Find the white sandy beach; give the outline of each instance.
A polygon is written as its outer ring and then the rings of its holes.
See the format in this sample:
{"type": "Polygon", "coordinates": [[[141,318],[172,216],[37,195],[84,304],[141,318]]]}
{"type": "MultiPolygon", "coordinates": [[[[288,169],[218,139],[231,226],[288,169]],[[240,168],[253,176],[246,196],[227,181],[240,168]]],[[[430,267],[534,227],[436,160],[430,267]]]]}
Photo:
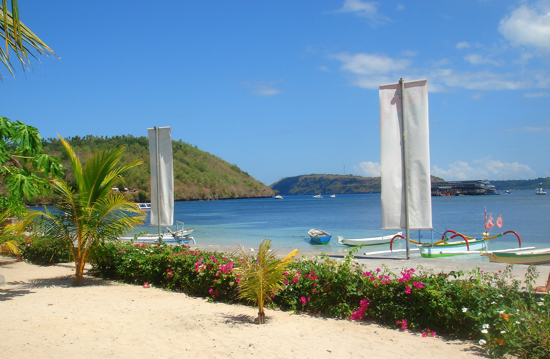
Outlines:
{"type": "MultiPolygon", "coordinates": [[[[248,306],[211,303],[204,299],[137,285],[130,285],[86,277],[84,287],[72,287],[72,278],[74,271],[69,265],[37,266],[0,256],[0,275],[4,276],[6,284],[0,286],[0,310],[2,317],[0,328],[0,356],[7,358],[70,358],[75,357],[108,358],[245,358],[249,357],[284,358],[424,358],[444,355],[449,358],[481,357],[475,343],[449,340],[440,337],[424,338],[417,334],[384,328],[377,325],[299,315],[267,309],[268,324],[260,326],[252,323],[257,310],[248,306]]],[[[544,284],[548,272],[544,266],[545,271],[536,283],[544,284]]]]}

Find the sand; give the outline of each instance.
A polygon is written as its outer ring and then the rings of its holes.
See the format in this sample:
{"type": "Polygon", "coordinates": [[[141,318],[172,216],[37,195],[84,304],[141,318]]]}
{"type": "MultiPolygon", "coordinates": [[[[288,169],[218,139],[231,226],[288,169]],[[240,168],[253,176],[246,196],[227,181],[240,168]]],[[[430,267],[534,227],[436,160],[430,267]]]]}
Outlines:
{"type": "MultiPolygon", "coordinates": [[[[374,324],[352,322],[348,320],[326,319],[267,309],[267,325],[253,324],[257,309],[248,306],[210,303],[205,299],[143,286],[122,284],[86,276],[84,287],[72,287],[74,269],[69,265],[39,266],[0,257],[0,273],[5,279],[5,284],[0,284],[0,358],[71,358],[75,357],[106,358],[321,358],[424,358],[445,355],[446,359],[482,356],[476,343],[445,339],[441,337],[425,338],[418,334],[385,328],[374,324]]],[[[544,268],[540,284],[544,284],[548,271],[544,268]]]]}

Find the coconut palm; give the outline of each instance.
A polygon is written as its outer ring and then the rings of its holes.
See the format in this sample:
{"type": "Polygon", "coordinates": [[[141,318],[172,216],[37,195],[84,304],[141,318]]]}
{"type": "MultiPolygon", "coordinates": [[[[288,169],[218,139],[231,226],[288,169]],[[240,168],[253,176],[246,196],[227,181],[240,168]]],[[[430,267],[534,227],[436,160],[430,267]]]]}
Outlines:
{"type": "Polygon", "coordinates": [[[62,144],[70,160],[75,178],[75,189],[71,188],[63,179],[55,179],[51,181],[52,189],[59,202],[52,210],[36,211],[30,211],[18,227],[20,231],[32,224],[32,231],[50,238],[54,238],[64,241],[70,250],[76,266],[74,282],[75,286],[81,285],[84,267],[96,247],[106,240],[113,240],[130,230],[135,226],[143,223],[146,215],[136,204],[128,201],[118,192],[112,193],[112,188],[123,181],[121,174],[128,169],[140,165],[142,161],[138,160],[124,166],[118,166],[124,148],[99,151],[95,153],[83,166],[68,142],[61,138],[62,144]]]}
{"type": "Polygon", "coordinates": [[[9,210],[6,210],[0,213],[0,226],[4,226],[0,229],[0,255],[8,254],[19,255],[20,253],[20,246],[16,241],[11,239],[13,230],[13,225],[9,225],[5,226],[4,225],[5,221],[9,218],[11,214],[9,210]]]}
{"type": "Polygon", "coordinates": [[[36,58],[36,55],[31,52],[32,48],[40,55],[46,55],[50,54],[57,57],[53,50],[46,45],[43,41],[21,22],[19,14],[18,4],[18,0],[11,0],[11,11],[9,11],[7,0],[3,0],[0,6],[0,36],[4,39],[5,45],[5,49],[0,46],[0,60],[8,70],[13,77],[14,75],[14,68],[10,58],[10,49],[12,50],[12,54],[11,58],[15,57],[21,64],[23,71],[25,71],[27,66],[33,68],[29,60],[29,56],[36,58]]]}
{"type": "Polygon", "coordinates": [[[281,290],[284,277],[284,272],[290,264],[292,259],[300,252],[296,248],[288,254],[285,258],[281,260],[270,250],[271,246],[271,240],[267,239],[262,239],[257,255],[249,255],[240,245],[240,255],[241,263],[236,270],[239,280],[238,286],[239,298],[252,302],[258,307],[258,324],[265,324],[265,319],[264,304],[271,299],[271,295],[274,291],[281,290]]]}

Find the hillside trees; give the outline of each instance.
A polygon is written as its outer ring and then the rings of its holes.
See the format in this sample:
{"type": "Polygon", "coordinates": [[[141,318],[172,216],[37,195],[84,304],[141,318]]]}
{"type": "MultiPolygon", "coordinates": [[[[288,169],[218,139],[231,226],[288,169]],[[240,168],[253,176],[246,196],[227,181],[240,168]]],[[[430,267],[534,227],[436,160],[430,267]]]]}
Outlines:
{"type": "MultiPolygon", "coordinates": [[[[233,164],[230,164],[218,157],[180,140],[173,142],[174,174],[174,194],[176,200],[206,200],[232,198],[261,197],[271,196],[273,191],[233,164]]],[[[136,137],[128,135],[109,137],[88,136],[77,136],[67,139],[76,152],[84,158],[94,151],[99,148],[112,148],[123,145],[126,149],[121,160],[129,162],[139,159],[144,160],[144,165],[129,170],[125,175],[127,188],[131,191],[137,190],[126,195],[132,197],[135,201],[143,202],[143,192],[150,196],[150,175],[149,142],[146,136],[136,137]],[[138,194],[142,194],[138,200],[138,194]]],[[[68,161],[62,150],[59,140],[55,139],[49,139],[43,142],[47,152],[61,157],[64,162],[68,161]]],[[[67,173],[65,179],[70,183],[73,179],[71,173],[67,173]]]]}

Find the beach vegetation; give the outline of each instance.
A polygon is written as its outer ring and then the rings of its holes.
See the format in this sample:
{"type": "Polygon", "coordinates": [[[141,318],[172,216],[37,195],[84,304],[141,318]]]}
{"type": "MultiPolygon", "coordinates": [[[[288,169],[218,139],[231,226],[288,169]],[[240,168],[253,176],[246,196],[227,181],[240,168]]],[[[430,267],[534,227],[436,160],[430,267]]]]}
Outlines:
{"type": "Polygon", "coordinates": [[[53,179],[51,183],[52,189],[58,200],[56,206],[51,209],[46,208],[42,211],[32,210],[17,224],[19,232],[29,229],[36,236],[42,236],[63,242],[70,252],[76,266],[75,273],[74,286],[82,285],[84,267],[94,250],[105,241],[115,239],[131,230],[134,226],[142,224],[146,215],[135,203],[130,202],[119,192],[112,193],[111,188],[123,181],[122,174],[129,169],[142,163],[138,159],[126,165],[119,165],[123,148],[98,151],[82,165],[80,160],[70,145],[60,137],[61,142],[70,161],[74,178],[74,183],[72,187],[62,179],[53,179]]]}
{"type": "Polygon", "coordinates": [[[258,316],[257,320],[258,324],[265,324],[265,317],[264,304],[271,301],[275,293],[281,290],[286,271],[293,259],[299,252],[296,248],[281,260],[271,249],[271,240],[267,239],[263,239],[260,244],[258,251],[249,253],[240,244],[239,260],[236,272],[238,283],[239,298],[251,303],[258,307],[258,316]]]}
{"type": "MultiPolygon", "coordinates": [[[[310,315],[379,323],[398,330],[415,332],[424,337],[442,336],[471,340],[473,349],[494,358],[510,355],[522,358],[550,358],[550,297],[547,292],[538,294],[533,288],[537,270],[533,265],[522,282],[511,276],[512,267],[496,272],[485,272],[479,269],[464,271],[437,272],[419,267],[393,271],[388,267],[368,268],[347,255],[342,261],[322,256],[290,261],[284,271],[280,288],[270,292],[267,306],[310,315]]],[[[238,268],[243,264],[239,253],[226,253],[198,250],[185,245],[169,245],[165,243],[143,243],[111,241],[101,245],[92,260],[92,274],[139,285],[151,286],[207,298],[211,301],[236,302],[249,302],[239,294],[238,285],[242,278],[238,268]]],[[[251,262],[255,255],[249,255],[251,262]]]]}
{"type": "Polygon", "coordinates": [[[28,56],[36,58],[36,55],[30,50],[34,50],[39,55],[46,55],[50,54],[57,57],[53,50],[46,45],[41,39],[21,22],[17,0],[11,0],[9,4],[7,0],[4,0],[0,6],[0,37],[4,39],[5,46],[5,50],[0,48],[0,61],[8,70],[13,77],[16,71],[11,60],[16,59],[21,65],[23,72],[28,67],[33,68],[28,56]]]}
{"type": "Polygon", "coordinates": [[[38,131],[35,127],[27,125],[19,121],[12,121],[5,117],[0,117],[0,179],[10,194],[1,198],[0,205],[6,209],[10,209],[13,214],[20,214],[23,198],[29,199],[43,195],[49,192],[49,179],[63,175],[63,170],[60,159],[56,157],[43,152],[42,139],[38,131]]]}
{"type": "Polygon", "coordinates": [[[6,224],[7,221],[11,214],[9,210],[5,210],[0,213],[0,255],[12,255],[16,256],[20,254],[21,250],[21,247],[17,241],[13,239],[13,224],[6,224]]]}
{"type": "MultiPolygon", "coordinates": [[[[240,198],[269,197],[273,195],[273,191],[237,166],[181,140],[172,140],[174,175],[174,200],[210,200],[240,198]]],[[[137,202],[147,202],[150,198],[150,182],[151,178],[150,169],[149,142],[148,138],[144,136],[136,137],[128,135],[108,137],[86,135],[88,136],[76,136],[66,139],[77,154],[85,158],[98,149],[108,149],[117,148],[122,146],[126,148],[120,160],[124,163],[128,163],[138,159],[143,159],[144,165],[129,169],[125,174],[125,185],[120,188],[127,199],[137,202]]],[[[42,142],[46,153],[61,157],[64,165],[69,166],[69,159],[64,153],[63,146],[59,140],[50,138],[42,142]]],[[[62,178],[70,183],[74,180],[74,176],[69,172],[62,178]]],[[[41,200],[46,202],[55,200],[47,197],[41,200]]]]}

